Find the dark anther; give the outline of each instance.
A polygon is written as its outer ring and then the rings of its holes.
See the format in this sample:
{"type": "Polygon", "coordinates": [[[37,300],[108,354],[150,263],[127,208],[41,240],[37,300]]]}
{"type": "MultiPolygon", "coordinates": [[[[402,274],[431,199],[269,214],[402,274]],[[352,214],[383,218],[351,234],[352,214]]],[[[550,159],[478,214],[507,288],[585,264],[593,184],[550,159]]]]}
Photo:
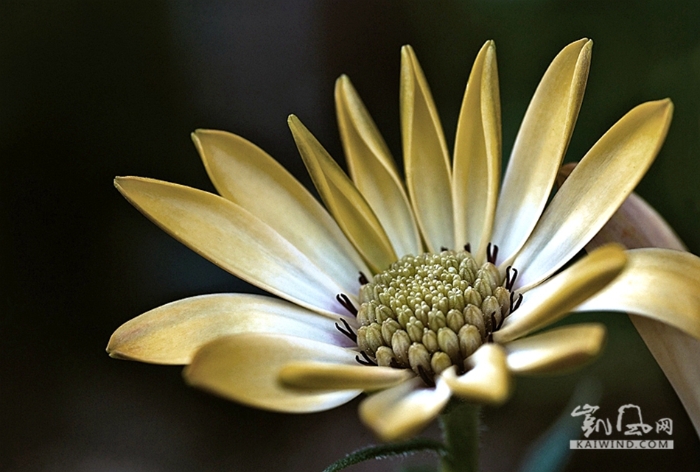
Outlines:
{"type": "Polygon", "coordinates": [[[395,368],[402,368],[402,367],[395,358],[392,358],[390,362],[390,367],[395,368]]]}
{"type": "Polygon", "coordinates": [[[435,387],[435,383],[434,380],[429,377],[423,366],[419,365],[418,368],[419,374],[421,378],[425,383],[427,386],[431,387],[435,387]]]}
{"type": "Polygon", "coordinates": [[[464,249],[466,252],[470,252],[471,254],[471,247],[470,243],[468,243],[464,245],[464,249]]]}
{"type": "Polygon", "coordinates": [[[338,323],[335,323],[335,327],[343,334],[353,341],[353,342],[357,342],[357,336],[352,329],[345,319],[340,318],[342,319],[339,320],[343,323],[344,327],[344,328],[338,325],[338,323]]]}
{"type": "Polygon", "coordinates": [[[369,281],[366,276],[361,270],[359,273],[359,282],[362,286],[370,282],[369,281]]]}
{"type": "Polygon", "coordinates": [[[493,264],[496,264],[496,261],[498,253],[498,246],[490,243],[488,243],[487,248],[487,261],[493,264]]]}
{"type": "Polygon", "coordinates": [[[496,311],[492,312],[490,317],[491,319],[492,332],[493,332],[499,329],[501,325],[497,323],[497,320],[495,316],[495,312],[496,311]]]}
{"type": "Polygon", "coordinates": [[[516,293],[512,292],[510,296],[510,313],[514,312],[519,307],[521,303],[523,298],[523,294],[517,294],[517,300],[515,297],[516,293]]]}
{"type": "Polygon", "coordinates": [[[440,251],[443,252],[448,250],[448,248],[444,246],[441,246],[440,251]]]}
{"type": "Polygon", "coordinates": [[[377,366],[378,364],[371,359],[368,354],[363,351],[361,354],[363,358],[361,360],[359,355],[356,355],[356,361],[362,365],[369,366],[377,366]]]}
{"type": "Polygon", "coordinates": [[[352,303],[348,297],[348,296],[342,293],[337,295],[336,296],[336,300],[349,312],[354,316],[356,316],[358,312],[356,308],[352,303]]]}
{"type": "Polygon", "coordinates": [[[518,273],[517,269],[513,268],[512,266],[508,266],[506,270],[505,288],[510,291],[513,287],[517,277],[518,273]]]}

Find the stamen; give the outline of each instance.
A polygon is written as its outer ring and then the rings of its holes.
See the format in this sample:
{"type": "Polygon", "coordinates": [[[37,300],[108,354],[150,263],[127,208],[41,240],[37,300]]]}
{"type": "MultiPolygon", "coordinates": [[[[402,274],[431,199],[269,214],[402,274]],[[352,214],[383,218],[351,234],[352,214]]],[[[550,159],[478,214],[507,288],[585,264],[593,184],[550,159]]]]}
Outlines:
{"type": "Polygon", "coordinates": [[[471,253],[471,247],[470,243],[466,243],[464,246],[464,250],[467,252],[471,253]]]}
{"type": "Polygon", "coordinates": [[[358,279],[360,284],[363,285],[365,285],[370,282],[369,281],[366,276],[361,270],[359,273],[359,277],[358,279]]]}
{"type": "Polygon", "coordinates": [[[369,366],[377,366],[378,364],[371,359],[366,352],[362,351],[364,352],[359,353],[362,355],[363,359],[360,359],[359,355],[355,356],[356,361],[362,365],[369,366]]]}
{"type": "Polygon", "coordinates": [[[344,324],[344,328],[338,325],[338,323],[335,323],[335,327],[343,334],[353,341],[353,342],[357,342],[357,336],[352,330],[352,329],[345,319],[341,318],[340,321],[344,324]]]}
{"type": "Polygon", "coordinates": [[[496,264],[496,261],[499,249],[497,245],[489,243],[488,242],[487,249],[487,261],[493,264],[496,264]]]}
{"type": "Polygon", "coordinates": [[[521,303],[523,298],[523,295],[519,293],[517,295],[518,298],[516,299],[513,297],[517,294],[515,292],[511,292],[510,299],[510,313],[515,312],[513,311],[517,310],[521,303]]]}
{"type": "Polygon", "coordinates": [[[348,296],[342,293],[337,295],[336,296],[336,300],[349,312],[354,316],[356,316],[358,312],[357,308],[353,305],[348,296]]]}
{"type": "Polygon", "coordinates": [[[441,246],[440,250],[442,251],[440,252],[444,252],[448,250],[448,248],[444,246],[441,246]]]}
{"type": "Polygon", "coordinates": [[[517,269],[511,266],[507,266],[506,271],[505,288],[510,291],[511,291],[513,287],[517,277],[518,273],[517,269]]]}
{"type": "Polygon", "coordinates": [[[428,387],[435,387],[435,383],[434,380],[429,377],[423,366],[419,365],[418,364],[418,368],[419,374],[421,378],[425,383],[428,387]]]}

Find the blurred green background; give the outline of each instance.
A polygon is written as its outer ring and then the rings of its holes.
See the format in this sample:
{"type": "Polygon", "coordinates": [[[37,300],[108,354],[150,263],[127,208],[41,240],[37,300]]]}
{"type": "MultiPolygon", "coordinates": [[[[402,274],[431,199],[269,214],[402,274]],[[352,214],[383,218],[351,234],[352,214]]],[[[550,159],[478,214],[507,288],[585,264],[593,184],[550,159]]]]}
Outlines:
{"type": "MultiPolygon", "coordinates": [[[[179,369],[112,360],[103,352],[109,336],[120,324],[149,309],[183,297],[212,292],[255,291],[171,239],[129,205],[111,185],[114,175],[148,176],[214,191],[188,135],[195,128],[218,128],[240,134],[272,154],[306,184],[310,183],[286,126],[287,114],[296,113],[336,158],[343,160],[333,110],[333,80],[343,72],[350,76],[396,156],[400,156],[398,89],[400,45],[413,44],[429,81],[450,143],[470,66],[484,40],[497,41],[503,115],[504,155],[508,154],[529,99],[552,57],[570,41],[589,36],[595,43],[588,87],[567,160],[577,160],[622,114],[643,101],[671,96],[675,104],[674,120],[665,146],[637,190],[667,218],[693,253],[700,253],[699,131],[700,117],[700,3],[694,1],[504,0],[420,2],[390,1],[117,1],[4,1],[0,2],[0,274],[0,471],[312,471],[373,440],[356,417],[357,402],[321,414],[293,416],[251,410],[184,386],[179,369]]],[[[592,378],[600,390],[600,416],[614,418],[618,407],[629,402],[640,406],[648,423],[665,416],[674,419],[674,451],[580,451],[572,455],[566,471],[608,470],[613,471],[699,470],[700,444],[674,392],[624,315],[601,315],[610,328],[609,344],[600,361],[575,374],[557,378],[519,379],[515,396],[505,407],[485,410],[482,470],[516,471],[529,446],[563,411],[578,382],[592,378]]],[[[354,471],[397,470],[402,463],[386,460],[349,469],[354,471]]],[[[410,463],[431,462],[429,455],[410,463]]]]}

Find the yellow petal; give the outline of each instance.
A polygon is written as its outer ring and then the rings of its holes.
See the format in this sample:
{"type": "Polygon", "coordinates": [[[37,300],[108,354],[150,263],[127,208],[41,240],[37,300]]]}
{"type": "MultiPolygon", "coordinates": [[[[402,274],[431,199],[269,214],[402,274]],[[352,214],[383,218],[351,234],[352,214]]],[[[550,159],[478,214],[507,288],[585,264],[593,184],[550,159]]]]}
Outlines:
{"type": "MultiPolygon", "coordinates": [[[[677,329],[669,326],[659,321],[641,316],[630,315],[630,319],[660,366],[678,395],[688,414],[698,435],[700,435],[700,391],[697,387],[700,383],[700,369],[697,369],[697,361],[700,357],[700,341],[677,329]]],[[[672,229],[658,213],[640,197],[633,193],[586,247],[587,249],[611,241],[617,241],[629,248],[654,247],[681,250],[686,250],[685,246],[672,229]]]]}
{"type": "Polygon", "coordinates": [[[408,438],[419,432],[437,417],[450,398],[450,390],[442,379],[438,378],[436,388],[421,388],[426,385],[418,377],[394,387],[372,395],[366,399],[360,404],[359,413],[361,420],[383,441],[395,441],[408,438]]]}
{"type": "Polygon", "coordinates": [[[294,362],[284,366],[280,372],[279,379],[286,386],[299,388],[321,390],[355,390],[359,389],[366,391],[388,388],[414,377],[412,371],[405,369],[397,369],[389,367],[373,367],[361,365],[341,365],[317,362],[294,362]]]}
{"type": "Polygon", "coordinates": [[[582,39],[569,45],[560,52],[546,71],[531,101],[516,139],[504,179],[495,219],[492,242],[498,245],[502,260],[509,261],[523,245],[535,226],[549,197],[556,174],[568,146],[584,94],[591,58],[592,40],[582,39]]]}
{"type": "Polygon", "coordinates": [[[500,179],[501,155],[501,118],[495,45],[492,41],[488,41],[479,52],[471,72],[463,100],[456,133],[453,168],[453,191],[455,223],[455,243],[458,248],[470,242],[474,255],[482,262],[485,257],[487,244],[490,240],[500,179]]]}
{"type": "Polygon", "coordinates": [[[576,311],[622,311],[648,317],[675,327],[700,340],[700,258],[690,253],[658,248],[627,250],[628,260],[627,266],[618,277],[604,289],[577,308],[576,311]]]}
{"type": "Polygon", "coordinates": [[[344,290],[295,247],[266,224],[239,206],[219,196],[184,186],[150,179],[131,177],[124,177],[115,179],[115,186],[131,203],[163,229],[201,255],[233,274],[271,293],[313,310],[331,315],[335,313],[347,314],[345,310],[333,297],[344,290]]]}
{"type": "Polygon", "coordinates": [[[336,109],[340,132],[350,174],[357,188],[370,205],[386,232],[398,257],[408,254],[418,254],[423,252],[420,237],[406,193],[392,157],[380,133],[347,76],[343,75],[336,81],[335,94],[336,109]]]}
{"type": "Polygon", "coordinates": [[[668,99],[643,104],[633,109],[614,125],[592,148],[573,171],[554,197],[531,236],[512,264],[521,271],[516,288],[535,285],[558,269],[583,248],[611,217],[632,191],[653,161],[663,142],[670,123],[673,106],[668,99]]]}
{"type": "Polygon", "coordinates": [[[601,290],[620,274],[628,260],[621,246],[610,244],[598,249],[539,286],[524,293],[522,305],[504,320],[502,328],[492,334],[495,342],[503,343],[511,341],[557,321],[583,302],[601,290]]]}
{"type": "Polygon", "coordinates": [[[441,247],[454,248],[454,231],[449,158],[441,123],[426,80],[411,46],[404,46],[402,50],[401,73],[401,123],[404,159],[408,191],[420,229],[430,252],[438,252],[441,247]]]}
{"type": "Polygon", "coordinates": [[[287,120],[300,153],[316,187],[321,197],[343,231],[375,273],[385,269],[397,259],[392,246],[378,219],[357,189],[343,171],[297,117],[291,115],[287,120]]]}
{"type": "Polygon", "coordinates": [[[335,346],[297,337],[265,334],[240,334],[216,339],[200,348],[196,353],[190,365],[185,368],[184,375],[188,383],[229,399],[254,407],[276,411],[297,413],[327,410],[347,402],[359,394],[360,390],[321,392],[317,391],[286,388],[278,380],[280,370],[288,363],[298,361],[311,361],[333,363],[342,365],[355,364],[354,352],[335,346]]]}
{"type": "Polygon", "coordinates": [[[675,232],[665,221],[658,212],[636,193],[632,193],[619,209],[594,238],[585,247],[589,250],[611,241],[619,243],[627,248],[658,247],[679,250],[687,250],[675,232]]]}
{"type": "Polygon", "coordinates": [[[488,343],[483,345],[466,360],[472,368],[466,373],[460,376],[455,375],[454,369],[449,369],[441,374],[454,395],[471,402],[498,405],[506,401],[511,391],[511,377],[508,370],[505,350],[497,344],[488,343]]]}
{"type": "Polygon", "coordinates": [[[346,294],[355,294],[359,291],[358,271],[369,274],[367,267],[331,216],[305,188],[275,160],[261,149],[248,141],[236,135],[220,131],[197,130],[192,137],[213,183],[221,195],[239,205],[271,227],[303,253],[315,264],[321,267],[344,288],[346,294]]]}
{"type": "Polygon", "coordinates": [[[127,322],[117,329],[111,337],[107,349],[112,357],[162,364],[188,364],[197,349],[208,342],[220,337],[240,333],[272,333],[293,335],[341,346],[354,346],[354,343],[336,329],[333,320],[318,315],[288,302],[263,296],[240,294],[216,294],[189,298],[170,303],[147,312],[127,322]]]}
{"type": "Polygon", "coordinates": [[[601,352],[605,341],[606,333],[604,325],[600,324],[580,324],[552,329],[543,333],[516,340],[505,345],[508,354],[507,361],[509,369],[513,372],[519,374],[546,374],[566,372],[580,367],[594,358],[601,352]]]}

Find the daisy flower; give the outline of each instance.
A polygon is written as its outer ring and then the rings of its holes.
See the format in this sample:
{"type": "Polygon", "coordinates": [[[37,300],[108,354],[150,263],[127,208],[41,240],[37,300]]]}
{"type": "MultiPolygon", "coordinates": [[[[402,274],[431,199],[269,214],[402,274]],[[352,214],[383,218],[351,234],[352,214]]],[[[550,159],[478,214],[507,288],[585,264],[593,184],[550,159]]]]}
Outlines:
{"type": "Polygon", "coordinates": [[[500,404],[510,396],[512,376],[569,370],[588,362],[600,352],[605,338],[604,325],[589,323],[539,331],[573,311],[602,310],[623,311],[658,320],[700,339],[700,260],[691,254],[663,249],[624,250],[620,245],[606,245],[569,264],[619,208],[651,165],[667,133],[673,108],[669,99],[645,103],[628,112],[588,152],[548,203],[580,108],[589,69],[592,42],[584,38],[565,47],[549,66],[525,114],[502,181],[500,105],[495,45],[489,41],[481,48],[468,79],[451,158],[427,82],[412,49],[406,45],[401,52],[401,124],[405,181],[401,176],[385,143],[347,76],[337,80],[335,95],[339,126],[350,177],[294,115],[288,125],[325,208],[271,156],[241,137],[220,131],[196,131],[192,137],[220,196],[176,184],[136,177],[117,178],[116,187],[132,204],[177,239],[222,268],[279,298],[241,294],[216,294],[185,299],[156,308],[122,325],[109,340],[108,352],[115,357],[154,363],[187,365],[184,375],[188,383],[250,406],[285,412],[321,411],[343,404],[364,392],[372,392],[360,405],[360,417],[383,441],[410,437],[435,418],[453,396],[475,403],[500,404]]]}

